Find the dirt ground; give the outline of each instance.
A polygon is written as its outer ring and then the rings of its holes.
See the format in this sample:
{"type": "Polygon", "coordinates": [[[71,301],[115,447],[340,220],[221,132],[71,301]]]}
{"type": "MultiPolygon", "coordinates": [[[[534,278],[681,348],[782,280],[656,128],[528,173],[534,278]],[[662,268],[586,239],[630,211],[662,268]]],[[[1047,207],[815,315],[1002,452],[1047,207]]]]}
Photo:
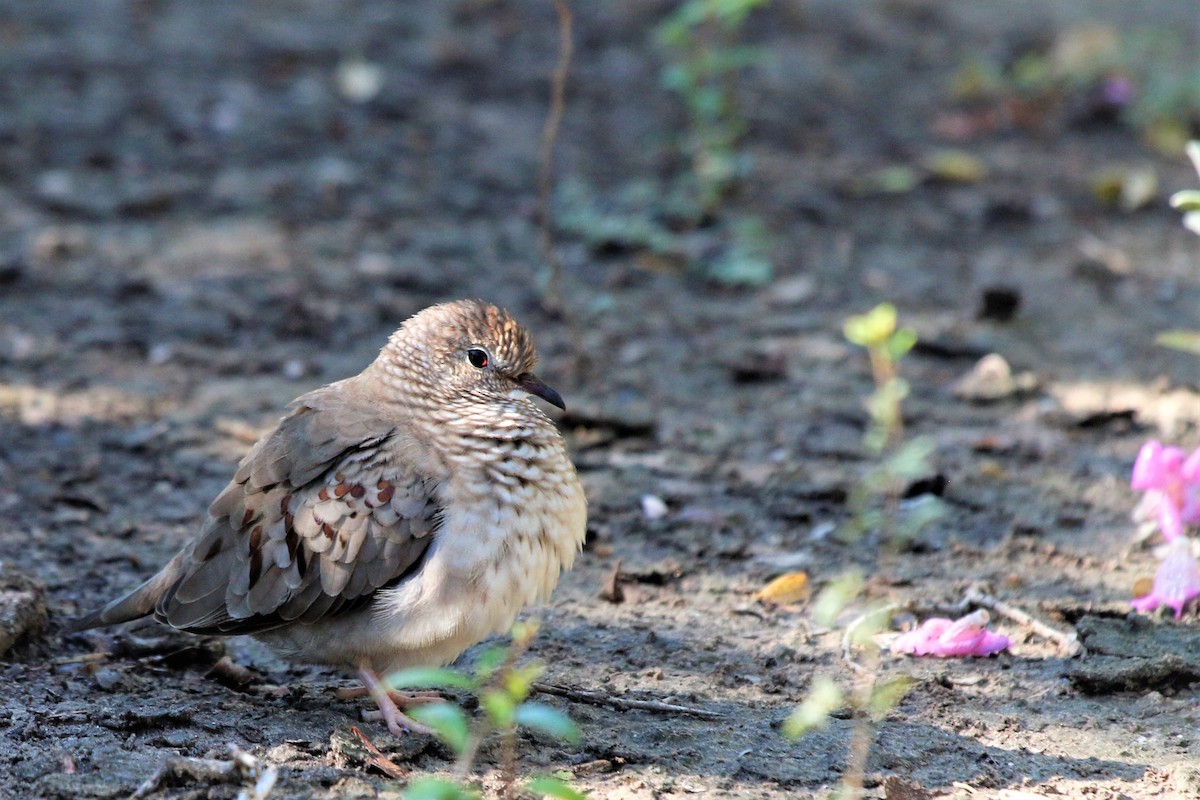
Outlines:
{"type": "MultiPolygon", "coordinates": [[[[544,358],[539,371],[573,410],[562,420],[590,499],[589,546],[546,610],[535,650],[552,684],[703,709],[717,718],[593,705],[548,696],[582,725],[580,745],[523,737],[521,771],[565,770],[596,797],[821,797],[836,789],[847,760],[851,715],[795,743],[779,730],[818,674],[851,684],[837,631],[817,627],[807,606],[768,608],[751,596],[775,575],[803,568],[819,588],[852,564],[868,573],[867,600],[952,605],[979,581],[1001,600],[1083,640],[1087,655],[1072,659],[1016,621],[996,615],[994,627],[1016,639],[1011,652],[988,660],[919,660],[883,655],[883,676],[912,675],[916,685],[880,726],[867,769],[868,793],[884,798],[1200,797],[1200,632],[1194,611],[1179,622],[1129,615],[1132,586],[1155,569],[1150,547],[1133,545],[1128,468],[1145,438],[1200,445],[1197,359],[1153,345],[1155,332],[1200,322],[1199,245],[1164,198],[1198,181],[1185,161],[1152,156],[1127,127],[1049,115],[1042,130],[1008,126],[958,142],[939,138],[951,78],[969,56],[1001,60],[1086,18],[1124,28],[1150,23],[1200,39],[1193,3],[777,0],[746,28],[765,56],[743,85],[752,173],[727,210],[764,220],[777,275],[762,288],[723,289],[619,240],[601,247],[566,229],[557,234],[572,329],[539,300],[544,270],[536,221],[538,151],[557,39],[552,5],[538,0],[292,3],[7,1],[0,4],[0,553],[11,610],[21,574],[44,583],[50,623],[0,658],[0,797],[125,798],[173,756],[225,758],[232,742],[281,769],[274,797],[396,797],[403,787],[368,766],[350,731],[360,706],[333,697],[344,676],[281,662],[252,642],[207,640],[155,629],[62,634],[63,621],[140,582],[184,543],[254,437],[297,394],[360,370],[404,317],[437,300],[482,296],[510,308],[534,331],[544,358]],[[865,357],[842,339],[843,319],[890,299],[922,340],[901,367],[914,389],[906,405],[909,433],[930,436],[946,515],[902,549],[873,536],[848,546],[828,532],[848,519],[847,493],[871,463],[862,443],[871,378],[865,357]],[[886,166],[914,163],[947,144],[977,155],[989,173],[975,182],[928,182],[896,195],[856,195],[857,180],[886,166]],[[1129,214],[1097,202],[1094,175],[1112,168],[1154,168],[1163,183],[1150,206],[1129,214]],[[954,384],[993,351],[1033,384],[987,404],[960,398],[954,384]],[[359,57],[382,69],[377,95],[355,103],[338,87],[337,66],[359,57]],[[258,673],[245,687],[211,673],[223,653],[258,673]],[[669,513],[650,520],[639,502],[648,493],[664,499],[669,513]],[[619,563],[624,601],[600,597],[619,563]]],[[[576,2],[576,53],[559,144],[558,176],[604,199],[687,168],[675,145],[685,115],[677,98],[661,89],[653,28],[673,2],[576,2]]],[[[399,740],[369,722],[361,727],[396,762],[418,774],[450,769],[447,749],[420,736],[399,740]]],[[[235,797],[239,784],[177,779],[151,797],[235,797]]],[[[496,785],[494,752],[482,761],[485,786],[496,785]]]]}

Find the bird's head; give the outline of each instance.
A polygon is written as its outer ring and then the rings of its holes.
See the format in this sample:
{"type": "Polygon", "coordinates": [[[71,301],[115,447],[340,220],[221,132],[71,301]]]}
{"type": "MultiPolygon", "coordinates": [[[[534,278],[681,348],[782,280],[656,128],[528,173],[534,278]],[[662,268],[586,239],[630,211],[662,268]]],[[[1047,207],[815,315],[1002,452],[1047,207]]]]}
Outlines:
{"type": "Polygon", "coordinates": [[[464,300],[431,306],[409,318],[391,338],[378,359],[385,370],[412,378],[434,396],[429,398],[438,403],[460,400],[487,402],[502,402],[526,394],[534,395],[562,409],[566,407],[560,395],[536,377],[532,370],[538,359],[531,336],[511,315],[493,305],[477,300],[464,300]]]}

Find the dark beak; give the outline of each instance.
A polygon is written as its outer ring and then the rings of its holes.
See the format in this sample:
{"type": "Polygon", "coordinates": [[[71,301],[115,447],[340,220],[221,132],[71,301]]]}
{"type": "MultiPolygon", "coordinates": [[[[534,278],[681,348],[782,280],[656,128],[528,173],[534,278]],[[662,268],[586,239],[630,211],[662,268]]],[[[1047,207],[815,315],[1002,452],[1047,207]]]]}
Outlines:
{"type": "Polygon", "coordinates": [[[517,384],[525,391],[544,400],[553,405],[565,411],[565,404],[558,392],[538,379],[533,373],[526,372],[516,377],[517,384]]]}

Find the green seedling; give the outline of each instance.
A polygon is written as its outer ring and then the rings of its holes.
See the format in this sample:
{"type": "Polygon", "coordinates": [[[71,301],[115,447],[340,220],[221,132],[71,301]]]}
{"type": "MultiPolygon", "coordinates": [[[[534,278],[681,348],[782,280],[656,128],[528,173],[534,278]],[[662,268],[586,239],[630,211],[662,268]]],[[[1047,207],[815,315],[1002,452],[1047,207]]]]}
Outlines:
{"type": "MultiPolygon", "coordinates": [[[[875,739],[877,726],[897,707],[913,683],[911,678],[902,676],[885,681],[879,681],[881,654],[874,637],[888,628],[891,608],[877,604],[869,607],[843,628],[843,654],[854,673],[852,689],[847,693],[828,675],[816,675],[805,698],[784,723],[782,730],[786,739],[795,740],[827,725],[835,712],[844,708],[852,714],[854,723],[848,759],[837,798],[861,798],[869,754],[875,739]],[[857,660],[851,660],[855,651],[860,654],[857,660]]],[[[833,581],[818,595],[813,605],[813,620],[823,626],[836,627],[843,612],[861,596],[865,582],[861,572],[849,571],[833,581]]]]}
{"type": "Polygon", "coordinates": [[[742,30],[749,13],[766,4],[767,0],[685,0],[657,26],[656,36],[670,59],[662,74],[663,84],[682,98],[688,111],[689,129],[687,144],[691,157],[700,207],[705,212],[712,212],[745,172],[746,160],[737,147],[748,128],[737,98],[738,80],[747,70],[762,61],[762,50],[742,43],[742,30]]]}
{"type": "Polygon", "coordinates": [[[461,706],[451,702],[436,703],[417,707],[409,712],[414,719],[430,727],[456,756],[455,779],[429,777],[413,780],[404,794],[405,800],[481,800],[481,793],[468,783],[481,746],[494,734],[500,738],[501,797],[510,798],[525,793],[568,800],[585,800],[586,795],[574,788],[562,776],[538,775],[518,783],[516,775],[517,729],[524,728],[567,742],[578,742],[581,737],[580,730],[567,714],[552,707],[529,699],[534,683],[544,669],[538,662],[518,664],[520,657],[526,652],[538,630],[538,623],[528,622],[514,626],[510,645],[487,648],[479,657],[471,674],[448,668],[421,668],[406,670],[389,677],[389,683],[396,689],[441,689],[465,691],[477,698],[481,713],[473,723],[461,706]]]}
{"type": "MultiPolygon", "coordinates": [[[[1172,207],[1183,212],[1183,225],[1195,234],[1200,235],[1200,190],[1184,190],[1174,193],[1169,201],[1172,207]]],[[[1156,336],[1156,342],[1162,346],[1194,354],[1200,355],[1200,331],[1183,329],[1162,332],[1156,336]]],[[[1193,140],[1187,144],[1186,152],[1196,172],[1200,176],[1200,141],[1193,140]]]]}
{"type": "Polygon", "coordinates": [[[850,317],[845,323],[844,333],[848,341],[867,349],[876,390],[866,399],[870,421],[863,443],[878,460],[850,490],[848,501],[852,516],[840,532],[843,538],[853,540],[872,530],[885,530],[901,539],[911,538],[941,514],[941,505],[935,502],[923,502],[914,506],[901,518],[899,511],[899,494],[907,484],[930,473],[933,444],[927,437],[904,438],[902,404],[910,390],[909,384],[898,374],[899,361],[917,344],[917,334],[910,328],[898,327],[897,311],[891,303],[882,303],[867,313],[850,317]]]}

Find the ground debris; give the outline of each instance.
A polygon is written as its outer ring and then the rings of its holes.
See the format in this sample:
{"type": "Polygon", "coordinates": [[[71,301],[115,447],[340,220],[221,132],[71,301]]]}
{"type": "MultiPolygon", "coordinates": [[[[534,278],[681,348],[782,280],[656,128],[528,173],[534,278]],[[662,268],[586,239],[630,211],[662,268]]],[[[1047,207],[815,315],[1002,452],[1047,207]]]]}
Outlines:
{"type": "Polygon", "coordinates": [[[0,656],[4,656],[12,647],[20,641],[34,635],[44,627],[47,621],[47,611],[45,601],[45,589],[40,582],[0,565],[0,656]]]}
{"type": "Polygon", "coordinates": [[[274,766],[262,764],[256,757],[234,745],[230,745],[231,760],[189,757],[169,759],[130,796],[130,800],[141,800],[168,786],[182,782],[211,784],[238,781],[254,782],[252,787],[239,793],[238,800],[265,800],[271,791],[278,777],[278,771],[274,766]]]}
{"type": "Polygon", "coordinates": [[[1200,679],[1200,640],[1194,627],[1189,626],[1157,623],[1145,617],[1132,616],[1121,619],[1086,616],[1079,621],[1077,629],[1092,656],[1074,664],[1062,674],[1082,693],[1095,695],[1129,691],[1133,692],[1187,687],[1200,679]]]}
{"type": "Polygon", "coordinates": [[[613,708],[620,710],[643,710],[674,714],[680,714],[707,719],[720,719],[724,717],[722,713],[655,700],[644,700],[627,698],[600,691],[577,689],[538,682],[532,685],[535,692],[558,696],[574,701],[613,708]]]}
{"type": "Polygon", "coordinates": [[[195,705],[182,705],[165,708],[152,705],[143,705],[124,709],[118,717],[101,719],[100,723],[103,727],[125,732],[140,732],[190,724],[195,712],[195,705]]]}

